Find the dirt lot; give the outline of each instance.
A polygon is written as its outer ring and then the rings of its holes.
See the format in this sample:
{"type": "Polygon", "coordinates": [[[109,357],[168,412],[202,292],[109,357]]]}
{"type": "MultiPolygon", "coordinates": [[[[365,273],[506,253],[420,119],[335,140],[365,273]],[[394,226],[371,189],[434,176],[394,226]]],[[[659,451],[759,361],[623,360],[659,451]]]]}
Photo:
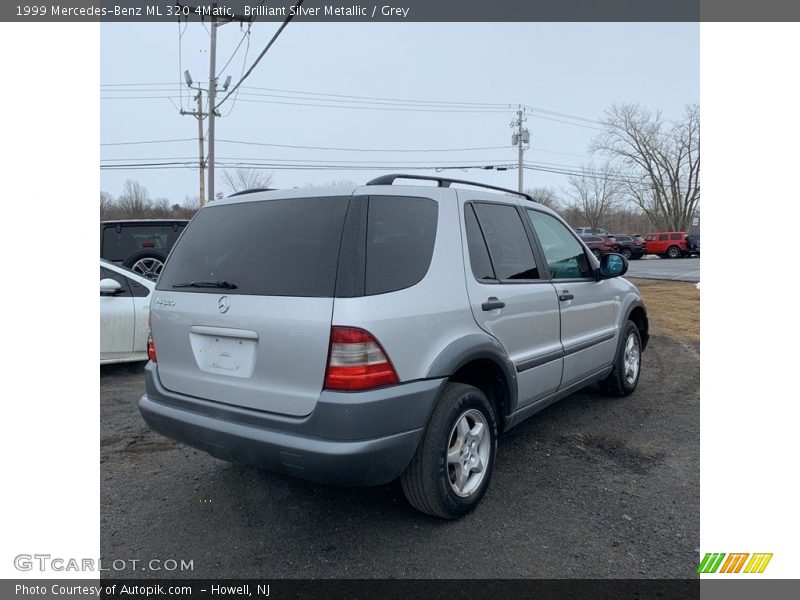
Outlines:
{"type": "MultiPolygon", "coordinates": [[[[446,522],[420,515],[407,505],[398,484],[366,489],[342,489],[320,486],[221,461],[150,432],[137,412],[136,401],[143,392],[141,365],[101,368],[101,553],[104,559],[192,559],[195,570],[171,575],[187,577],[378,577],[419,578],[692,577],[699,548],[699,368],[696,291],[692,284],[640,282],[650,310],[654,335],[644,355],[642,377],[637,393],[626,399],[607,399],[591,388],[557,403],[502,437],[492,485],[479,509],[459,522],[446,522]],[[660,299],[664,291],[677,291],[686,302],[682,307],[660,299]]],[[[169,572],[121,572],[109,576],[170,576],[169,572]]]]}
{"type": "Polygon", "coordinates": [[[652,332],[657,335],[664,335],[699,345],[700,335],[700,316],[699,312],[700,290],[692,283],[638,279],[631,279],[638,287],[642,295],[648,310],[652,332]]]}

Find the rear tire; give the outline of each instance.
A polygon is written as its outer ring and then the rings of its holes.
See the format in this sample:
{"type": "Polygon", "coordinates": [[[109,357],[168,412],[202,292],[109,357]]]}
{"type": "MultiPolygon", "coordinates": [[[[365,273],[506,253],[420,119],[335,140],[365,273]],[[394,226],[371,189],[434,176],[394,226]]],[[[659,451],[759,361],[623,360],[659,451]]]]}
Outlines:
{"type": "Polygon", "coordinates": [[[164,252],[157,250],[145,250],[134,253],[124,261],[123,265],[138,274],[153,280],[157,279],[163,267],[166,257],[164,252]]]}
{"type": "Polygon", "coordinates": [[[639,330],[635,323],[629,320],[622,331],[622,342],[619,347],[613,369],[607,378],[600,383],[601,387],[606,394],[613,396],[622,397],[630,395],[636,390],[641,372],[641,338],[639,330]]]}
{"type": "Polygon", "coordinates": [[[469,513],[479,504],[490,482],[497,446],[497,419],[494,409],[482,391],[472,386],[458,383],[447,383],[431,417],[423,437],[411,462],[401,477],[401,483],[405,496],[413,507],[424,513],[446,519],[457,519],[469,513]]]}
{"type": "Polygon", "coordinates": [[[627,248],[623,248],[620,252],[620,253],[626,260],[630,260],[632,258],[632,254],[631,250],[627,248]]]}
{"type": "Polygon", "coordinates": [[[682,254],[680,249],[676,246],[672,246],[668,248],[667,252],[667,256],[670,258],[677,258],[681,257],[682,254]]]}

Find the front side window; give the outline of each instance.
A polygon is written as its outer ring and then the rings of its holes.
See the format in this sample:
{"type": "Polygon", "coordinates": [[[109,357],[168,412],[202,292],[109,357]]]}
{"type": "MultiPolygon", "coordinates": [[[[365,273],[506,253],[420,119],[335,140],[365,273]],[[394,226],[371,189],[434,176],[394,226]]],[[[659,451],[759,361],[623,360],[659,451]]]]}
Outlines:
{"type": "Polygon", "coordinates": [[[579,242],[562,223],[551,215],[538,211],[528,209],[527,212],[534,230],[542,246],[552,278],[559,279],[586,278],[592,276],[592,269],[582,246],[579,242]]]}
{"type": "Polygon", "coordinates": [[[489,203],[474,203],[473,206],[489,250],[492,264],[497,280],[524,280],[539,279],[539,274],[528,236],[516,208],[508,205],[489,203]]]}
{"type": "Polygon", "coordinates": [[[658,240],[661,241],[667,241],[668,239],[668,235],[666,234],[659,234],[658,236],[658,240]]]}

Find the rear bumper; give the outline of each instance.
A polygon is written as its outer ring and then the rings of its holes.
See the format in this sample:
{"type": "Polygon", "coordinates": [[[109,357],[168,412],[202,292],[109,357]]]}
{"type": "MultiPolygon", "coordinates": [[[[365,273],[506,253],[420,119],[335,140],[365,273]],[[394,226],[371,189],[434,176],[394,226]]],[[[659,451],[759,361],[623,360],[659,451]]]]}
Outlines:
{"type": "Polygon", "coordinates": [[[379,485],[394,480],[404,471],[414,454],[445,379],[425,380],[359,393],[323,392],[313,413],[303,418],[286,417],[176,394],[163,388],[158,378],[157,367],[151,362],[146,369],[146,393],[139,401],[140,412],[150,427],[163,435],[204,451],[220,459],[247,464],[325,484],[353,486],[379,485]]]}

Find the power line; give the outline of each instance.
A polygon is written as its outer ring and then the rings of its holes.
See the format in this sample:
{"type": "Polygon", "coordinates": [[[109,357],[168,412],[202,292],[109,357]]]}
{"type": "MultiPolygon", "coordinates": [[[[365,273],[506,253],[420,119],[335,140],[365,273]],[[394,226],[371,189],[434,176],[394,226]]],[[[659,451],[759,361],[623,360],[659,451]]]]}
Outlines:
{"type": "Polygon", "coordinates": [[[168,143],[179,142],[196,141],[196,138],[178,138],[176,139],[148,140],[138,141],[113,142],[101,143],[100,146],[117,146],[140,145],[151,144],[168,143]]]}
{"type": "Polygon", "coordinates": [[[238,52],[241,46],[245,39],[248,35],[250,31],[250,24],[248,24],[248,28],[244,32],[239,42],[231,55],[222,68],[217,72],[217,77],[221,77],[221,76],[229,65],[238,52]]]}
{"type": "Polygon", "coordinates": [[[435,149],[431,148],[417,149],[392,149],[340,147],[312,146],[270,143],[243,141],[238,140],[218,139],[218,142],[255,146],[260,146],[281,148],[311,150],[335,151],[350,152],[388,152],[407,153],[418,152],[422,153],[445,152],[477,151],[501,149],[505,149],[509,146],[491,146],[459,148],[443,148],[435,149]]]}
{"type": "MultiPolygon", "coordinates": [[[[265,95],[252,92],[243,92],[241,94],[256,97],[287,99],[315,103],[307,105],[314,106],[333,107],[331,103],[388,106],[420,109],[426,107],[437,109],[454,108],[469,109],[478,112],[506,112],[512,109],[514,104],[455,101],[425,100],[402,98],[352,95],[252,86],[241,86],[242,89],[270,92],[265,95]]],[[[585,117],[525,104],[522,107],[532,112],[531,117],[594,129],[599,128],[563,120],[568,119],[599,125],[603,125],[602,121],[585,117]]],[[[157,91],[151,87],[161,84],[127,84],[130,87],[151,85],[147,92],[157,91]]],[[[138,90],[111,90],[107,91],[123,92],[121,91],[138,92],[138,90]]],[[[174,91],[173,86],[159,91],[174,91]]],[[[124,88],[125,84],[112,84],[117,87],[124,88]]]]}
{"type": "MultiPolygon", "coordinates": [[[[226,139],[217,139],[217,142],[260,147],[269,147],[291,149],[350,152],[391,153],[425,153],[497,150],[512,148],[512,146],[481,146],[457,148],[372,148],[352,147],[318,146],[272,143],[226,139]]],[[[196,141],[196,138],[179,138],[175,139],[139,140],[130,141],[110,142],[101,143],[100,146],[121,146],[187,142],[196,141]]],[[[538,147],[530,149],[534,153],[538,152],[583,158],[589,158],[587,155],[554,150],[538,147]]]]}
{"type": "Polygon", "coordinates": [[[248,70],[222,100],[211,109],[216,111],[241,85],[249,76],[286,27],[293,18],[298,9],[302,4],[304,0],[298,0],[293,9],[290,9],[289,14],[251,66],[248,70]]]}
{"type": "MultiPolygon", "coordinates": [[[[244,57],[242,62],[242,66],[240,76],[240,81],[243,76],[244,72],[247,62],[247,58],[249,54],[250,42],[250,27],[248,26],[247,44],[246,45],[244,57]]],[[[232,112],[236,104],[239,93],[238,89],[234,96],[232,104],[225,116],[229,116],[232,112]]],[[[265,2],[262,0],[262,7],[265,2]]]]}

